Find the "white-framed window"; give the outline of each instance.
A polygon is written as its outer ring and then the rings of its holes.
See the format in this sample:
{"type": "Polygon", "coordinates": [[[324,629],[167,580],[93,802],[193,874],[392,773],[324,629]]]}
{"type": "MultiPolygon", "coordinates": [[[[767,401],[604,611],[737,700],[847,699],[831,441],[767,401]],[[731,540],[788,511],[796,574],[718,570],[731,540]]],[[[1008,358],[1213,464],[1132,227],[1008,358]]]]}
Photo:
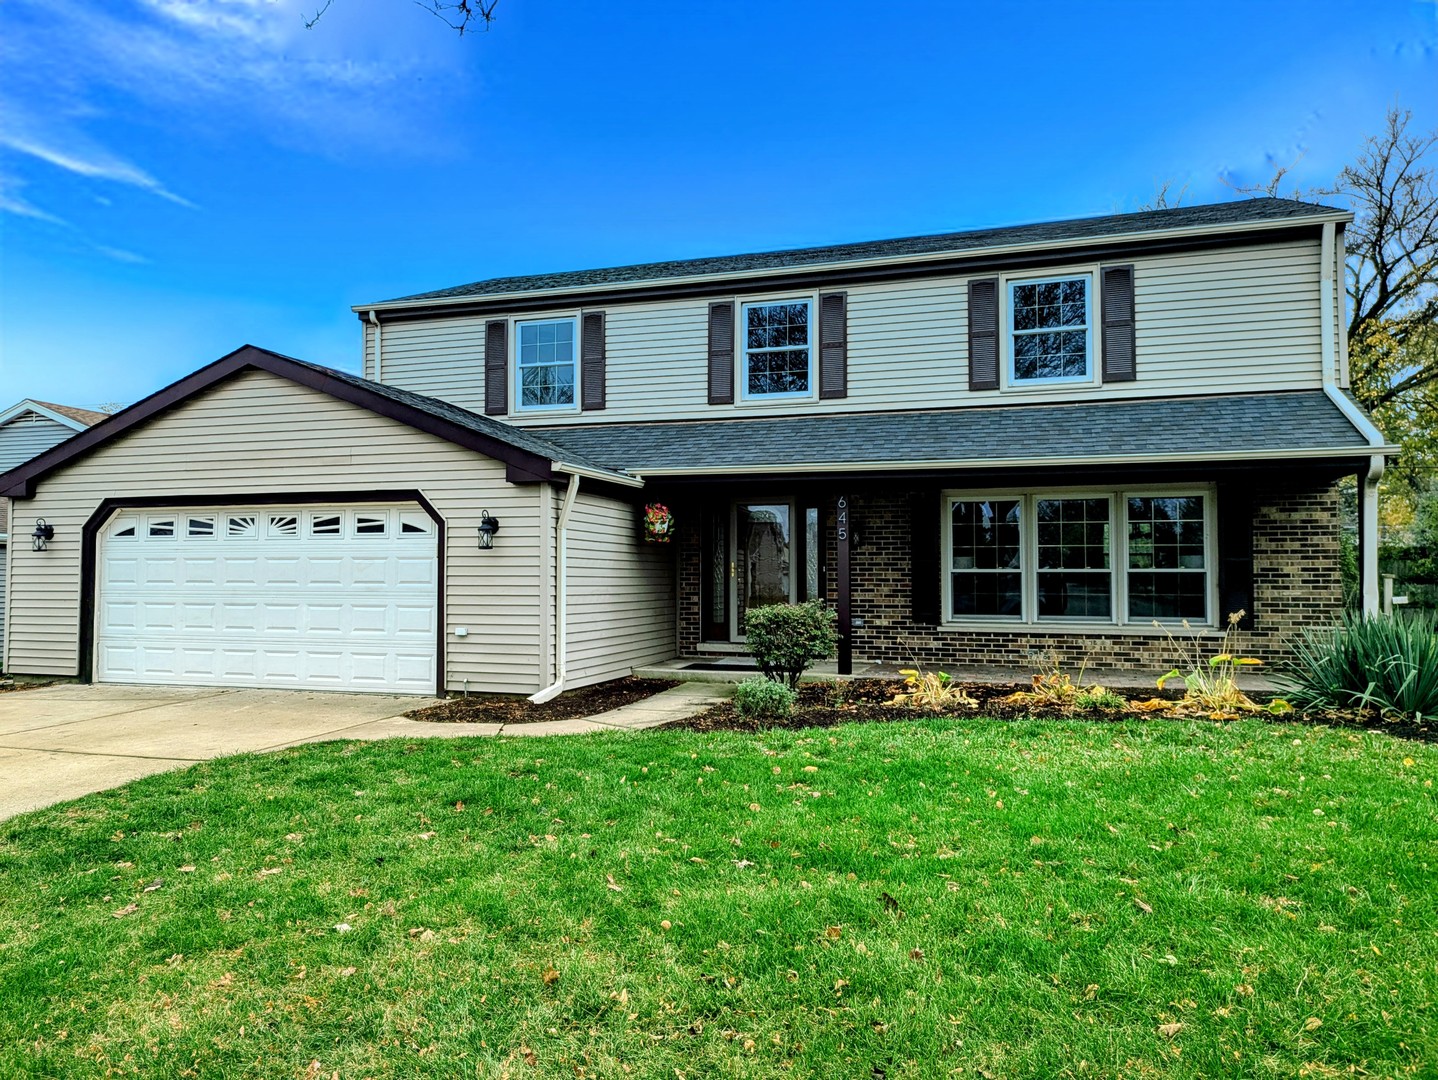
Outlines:
{"type": "Polygon", "coordinates": [[[212,513],[203,515],[189,515],[186,520],[186,537],[195,539],[206,538],[215,538],[217,534],[216,527],[216,518],[212,513]]]}
{"type": "Polygon", "coordinates": [[[299,533],[299,517],[295,514],[270,514],[268,518],[268,532],[270,536],[289,537],[297,537],[299,533]]]}
{"type": "Polygon", "coordinates": [[[1058,383],[1086,383],[1095,380],[1093,317],[1093,274],[1088,272],[1032,278],[1008,278],[1004,284],[1006,339],[1006,381],[1012,387],[1058,383]]]}
{"type": "Polygon", "coordinates": [[[341,535],[342,529],[342,515],[338,513],[311,513],[309,517],[310,527],[310,535],[314,537],[337,536],[341,535]]]}
{"type": "Polygon", "coordinates": [[[176,519],[172,517],[148,517],[147,522],[147,536],[151,538],[174,538],[176,534],[176,519]]]}
{"type": "Polygon", "coordinates": [[[567,318],[521,321],[515,322],[515,381],[514,398],[517,411],[544,411],[571,410],[577,408],[577,318],[567,318]]]}
{"type": "Polygon", "coordinates": [[[812,328],[814,304],[809,297],[785,300],[744,303],[740,305],[741,365],[741,394],[744,399],[808,398],[813,396],[814,385],[812,328]]]}
{"type": "Polygon", "coordinates": [[[948,492],[945,496],[942,544],[946,618],[951,621],[979,620],[1024,623],[1091,623],[1149,625],[1154,621],[1213,625],[1216,583],[1213,495],[1210,488],[1167,489],[948,492]]]}
{"type": "Polygon", "coordinates": [[[388,515],[384,513],[368,513],[360,512],[355,515],[354,520],[353,535],[358,536],[383,536],[388,534],[388,515]]]}

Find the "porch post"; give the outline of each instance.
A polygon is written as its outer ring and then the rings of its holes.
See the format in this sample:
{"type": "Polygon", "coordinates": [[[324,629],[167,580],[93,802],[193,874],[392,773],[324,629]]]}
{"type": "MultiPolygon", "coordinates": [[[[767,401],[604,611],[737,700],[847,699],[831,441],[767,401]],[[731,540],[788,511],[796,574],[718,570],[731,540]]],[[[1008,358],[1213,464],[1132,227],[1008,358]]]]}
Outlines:
{"type": "Polygon", "coordinates": [[[837,670],[840,675],[852,675],[852,636],[850,562],[851,547],[850,500],[846,494],[839,494],[836,499],[837,595],[838,648],[837,670]]]}
{"type": "Polygon", "coordinates": [[[1380,585],[1378,555],[1378,486],[1384,471],[1384,459],[1382,455],[1372,455],[1368,468],[1358,474],[1359,516],[1359,555],[1362,611],[1365,616],[1376,615],[1380,609],[1380,585]]]}

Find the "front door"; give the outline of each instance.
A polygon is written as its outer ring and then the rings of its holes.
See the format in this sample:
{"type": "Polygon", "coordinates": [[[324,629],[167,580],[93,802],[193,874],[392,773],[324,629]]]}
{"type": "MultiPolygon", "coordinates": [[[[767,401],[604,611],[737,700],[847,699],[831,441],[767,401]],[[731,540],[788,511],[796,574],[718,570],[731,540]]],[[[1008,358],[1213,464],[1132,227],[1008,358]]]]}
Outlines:
{"type": "Polygon", "coordinates": [[[734,641],[743,641],[745,632],[744,621],[747,609],[771,604],[793,602],[795,598],[795,579],[793,563],[793,507],[790,502],[765,501],[734,503],[732,518],[732,587],[733,591],[731,635],[734,641]]]}

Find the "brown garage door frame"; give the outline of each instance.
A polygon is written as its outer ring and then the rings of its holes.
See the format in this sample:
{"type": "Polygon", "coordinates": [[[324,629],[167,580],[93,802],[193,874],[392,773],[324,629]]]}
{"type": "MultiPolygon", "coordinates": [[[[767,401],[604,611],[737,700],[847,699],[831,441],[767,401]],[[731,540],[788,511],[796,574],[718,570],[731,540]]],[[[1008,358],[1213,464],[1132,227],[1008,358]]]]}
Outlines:
{"type": "Polygon", "coordinates": [[[414,502],[435,522],[437,534],[436,661],[435,696],[443,696],[445,689],[445,604],[446,522],[424,495],[417,489],[380,489],[376,490],[345,490],[156,496],[104,499],[84,523],[82,531],[78,654],[78,677],[83,682],[92,684],[94,664],[96,572],[98,542],[101,529],[115,512],[126,509],[208,507],[230,504],[262,506],[414,502]]]}

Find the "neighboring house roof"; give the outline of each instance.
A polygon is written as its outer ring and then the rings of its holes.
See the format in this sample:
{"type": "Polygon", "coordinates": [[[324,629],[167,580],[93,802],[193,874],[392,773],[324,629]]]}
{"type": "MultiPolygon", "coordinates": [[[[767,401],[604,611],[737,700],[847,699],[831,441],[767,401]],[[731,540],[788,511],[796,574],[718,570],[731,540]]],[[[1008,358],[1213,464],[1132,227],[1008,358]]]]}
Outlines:
{"type": "Polygon", "coordinates": [[[247,369],[263,370],[367,409],[505,463],[511,479],[534,481],[551,479],[553,467],[592,470],[599,478],[630,485],[634,481],[535,435],[438,400],[370,381],[350,374],[247,345],[108,418],[104,424],[88,430],[0,476],[0,497],[29,498],[43,477],[166,411],[247,369]]]}
{"type": "Polygon", "coordinates": [[[1367,456],[1375,451],[1365,437],[1322,390],[1235,395],[959,408],[937,411],[882,413],[835,413],[795,417],[683,422],[618,423],[546,429],[546,437],[580,455],[641,475],[901,469],[1100,464],[1107,462],[1207,461],[1367,456]]]}
{"type": "MultiPolygon", "coordinates": [[[[24,416],[36,416],[60,426],[70,432],[82,431],[105,418],[107,414],[91,410],[28,399],[24,399],[0,412],[0,427],[24,416]]],[[[8,535],[8,507],[0,501],[0,539],[8,535]]],[[[22,443],[21,447],[11,447],[20,454],[34,453],[35,445],[26,446],[22,443]]],[[[54,445],[59,439],[51,439],[49,444],[54,445]]]]}
{"type": "Polygon", "coordinates": [[[1279,225],[1306,218],[1351,219],[1351,214],[1342,209],[1287,199],[1259,198],[1220,203],[1041,223],[788,250],[658,262],[588,270],[495,278],[354,307],[356,311],[427,301],[439,301],[667,280],[950,253],[961,254],[993,249],[1112,238],[1119,236],[1197,230],[1219,230],[1266,224],[1279,225]]]}

